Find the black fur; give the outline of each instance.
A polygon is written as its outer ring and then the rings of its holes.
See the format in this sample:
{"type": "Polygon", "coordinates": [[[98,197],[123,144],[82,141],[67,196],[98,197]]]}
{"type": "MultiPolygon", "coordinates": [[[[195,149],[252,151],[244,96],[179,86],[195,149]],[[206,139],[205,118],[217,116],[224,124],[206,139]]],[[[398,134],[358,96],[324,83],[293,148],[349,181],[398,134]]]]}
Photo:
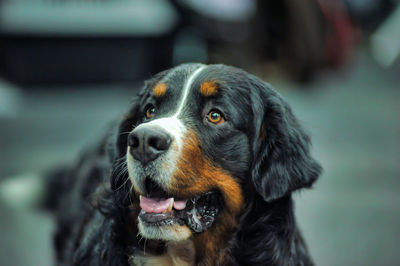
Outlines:
{"type": "MultiPolygon", "coordinates": [[[[322,168],[310,155],[310,140],[298,123],[287,103],[267,84],[259,79],[239,69],[220,65],[207,66],[199,80],[219,80],[219,96],[212,99],[212,104],[217,106],[228,114],[230,123],[217,128],[193,122],[197,116],[202,117],[210,101],[206,101],[199,95],[194,95],[187,107],[191,111],[186,120],[198,132],[205,154],[221,167],[236,176],[243,189],[245,198],[245,210],[239,218],[239,228],[233,233],[227,246],[228,254],[226,264],[231,265],[313,265],[296,225],[291,193],[301,188],[310,187],[320,174],[322,168]]],[[[136,219],[138,211],[130,209],[130,183],[124,170],[127,145],[127,135],[137,124],[142,122],[144,109],[149,103],[148,95],[150,90],[169,71],[165,71],[151,79],[134,99],[129,111],[98,147],[84,154],[76,165],[53,174],[49,179],[48,195],[45,204],[56,214],[58,229],[55,237],[58,265],[129,265],[130,257],[134,256],[136,250],[143,250],[144,241],[137,237],[136,219]]],[[[146,250],[155,254],[163,253],[165,243],[159,241],[149,241],[146,250]]],[[[178,70],[175,78],[170,79],[171,84],[181,84],[183,76],[178,70]]],[[[166,96],[170,102],[174,101],[176,91],[170,90],[166,96]]],[[[183,65],[182,69],[195,67],[197,65],[183,65]]]]}

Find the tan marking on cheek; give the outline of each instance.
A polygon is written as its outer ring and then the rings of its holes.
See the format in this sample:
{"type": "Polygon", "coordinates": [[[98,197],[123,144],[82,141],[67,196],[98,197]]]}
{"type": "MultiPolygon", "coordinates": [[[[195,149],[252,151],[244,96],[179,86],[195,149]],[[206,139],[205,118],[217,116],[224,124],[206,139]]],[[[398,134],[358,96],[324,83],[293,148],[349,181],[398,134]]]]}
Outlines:
{"type": "Polygon", "coordinates": [[[159,83],[153,88],[153,92],[155,96],[155,97],[159,98],[163,96],[163,94],[164,96],[167,90],[167,85],[164,83],[159,83]]]}
{"type": "Polygon", "coordinates": [[[167,252],[169,256],[170,256],[173,263],[173,265],[180,266],[185,266],[194,265],[195,257],[195,247],[193,241],[189,240],[185,240],[187,241],[172,242],[168,242],[167,245],[167,252]]]}
{"type": "Polygon", "coordinates": [[[214,81],[205,81],[207,82],[203,82],[200,88],[201,95],[207,97],[215,95],[218,91],[218,84],[214,81]]]}
{"type": "Polygon", "coordinates": [[[265,127],[265,126],[264,122],[261,126],[260,132],[259,135],[259,139],[261,140],[265,139],[267,135],[267,131],[265,127]]]}
{"type": "Polygon", "coordinates": [[[177,165],[177,169],[173,175],[173,179],[171,183],[170,190],[182,197],[190,197],[204,193],[214,189],[220,190],[224,198],[225,204],[232,213],[236,214],[240,213],[244,201],[241,186],[233,177],[220,168],[213,165],[202,153],[195,132],[189,132],[185,138],[185,143],[183,146],[182,155],[177,165]]]}
{"type": "Polygon", "coordinates": [[[223,210],[219,215],[213,226],[208,230],[200,234],[196,235],[193,239],[196,248],[197,260],[199,265],[228,265],[226,260],[227,258],[227,249],[225,248],[227,244],[231,239],[233,231],[237,228],[238,222],[236,216],[231,213],[227,210],[223,210]]]}

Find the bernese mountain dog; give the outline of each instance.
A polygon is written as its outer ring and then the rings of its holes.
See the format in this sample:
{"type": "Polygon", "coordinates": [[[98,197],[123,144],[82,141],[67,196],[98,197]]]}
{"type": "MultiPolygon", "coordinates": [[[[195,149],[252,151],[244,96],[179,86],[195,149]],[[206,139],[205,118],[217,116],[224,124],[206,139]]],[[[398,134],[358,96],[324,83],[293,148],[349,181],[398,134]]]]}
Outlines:
{"type": "Polygon", "coordinates": [[[290,107],[272,87],[260,79],[240,69],[222,65],[184,64],[158,74],[148,81],[132,101],[130,108],[123,118],[112,126],[112,132],[95,147],[86,151],[76,165],[54,172],[48,180],[47,208],[53,210],[57,219],[57,231],[54,239],[58,265],[309,265],[313,264],[295,221],[292,192],[311,186],[321,173],[321,166],[310,156],[310,140],[293,114],[290,107]]]}

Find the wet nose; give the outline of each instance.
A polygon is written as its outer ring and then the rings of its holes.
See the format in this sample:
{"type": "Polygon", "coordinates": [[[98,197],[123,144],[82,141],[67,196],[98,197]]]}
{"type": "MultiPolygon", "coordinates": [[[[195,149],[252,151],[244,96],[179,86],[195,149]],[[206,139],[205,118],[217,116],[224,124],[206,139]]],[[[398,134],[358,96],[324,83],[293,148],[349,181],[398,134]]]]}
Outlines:
{"type": "Polygon", "coordinates": [[[159,128],[149,127],[138,127],[131,132],[128,136],[128,144],[130,148],[130,153],[134,158],[142,163],[142,165],[145,165],[151,161],[155,160],[158,156],[166,152],[171,144],[171,138],[169,134],[163,130],[159,128]]]}

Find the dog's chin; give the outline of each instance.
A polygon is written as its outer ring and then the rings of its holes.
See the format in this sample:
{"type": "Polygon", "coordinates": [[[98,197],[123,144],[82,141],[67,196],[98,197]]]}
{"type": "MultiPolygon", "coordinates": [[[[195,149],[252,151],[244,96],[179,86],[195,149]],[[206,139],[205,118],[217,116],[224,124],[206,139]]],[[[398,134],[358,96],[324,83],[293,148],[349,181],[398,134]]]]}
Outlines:
{"type": "Polygon", "coordinates": [[[186,240],[192,236],[192,231],[185,225],[181,225],[177,223],[168,224],[162,225],[149,223],[142,221],[139,216],[138,222],[138,226],[139,232],[142,237],[146,239],[158,240],[171,241],[181,241],[186,240]]]}

